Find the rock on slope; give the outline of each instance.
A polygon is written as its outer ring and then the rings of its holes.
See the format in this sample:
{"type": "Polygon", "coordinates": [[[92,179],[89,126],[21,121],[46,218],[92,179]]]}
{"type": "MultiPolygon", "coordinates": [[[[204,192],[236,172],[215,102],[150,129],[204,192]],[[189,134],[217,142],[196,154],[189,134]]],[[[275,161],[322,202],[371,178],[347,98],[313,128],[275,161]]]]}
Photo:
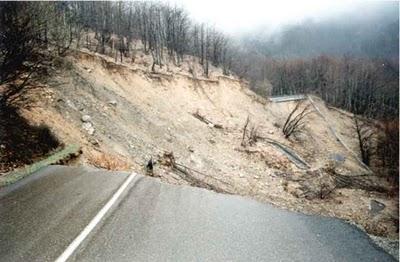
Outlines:
{"type": "MultiPolygon", "coordinates": [[[[233,77],[227,77],[215,72],[210,79],[195,77],[186,70],[171,66],[169,72],[151,73],[141,65],[129,63],[114,63],[111,58],[87,52],[73,52],[46,82],[46,87],[30,96],[37,104],[29,110],[22,110],[26,117],[36,123],[45,122],[64,143],[80,143],[83,148],[82,162],[111,169],[132,169],[138,172],[144,172],[143,167],[151,157],[158,159],[166,152],[172,152],[176,162],[190,169],[181,166],[184,172],[159,164],[155,166],[154,175],[167,182],[177,184],[208,185],[213,189],[252,197],[261,201],[270,202],[283,207],[308,213],[316,213],[348,219],[363,225],[369,232],[379,235],[396,237],[397,199],[389,198],[384,194],[351,188],[333,188],[323,200],[317,195],[326,187],[335,187],[327,183],[334,180],[322,169],[332,161],[333,156],[341,156],[346,160],[335,168],[341,174],[359,174],[365,171],[356,160],[332,135],[325,121],[316,113],[309,115],[303,132],[290,140],[284,139],[280,128],[295,105],[295,102],[275,103],[269,102],[250,91],[244,83],[233,77]],[[307,170],[302,170],[292,163],[283,152],[265,140],[272,139],[289,147],[306,161],[311,167],[307,170]],[[248,131],[256,132],[259,141],[245,147],[241,146],[244,124],[249,117],[248,131]],[[372,199],[385,203],[386,208],[378,214],[373,214],[368,210],[372,199]],[[223,128],[216,128],[211,124],[207,124],[194,117],[195,112],[223,128]]],[[[357,150],[357,142],[354,138],[351,117],[328,109],[321,100],[314,98],[317,104],[329,117],[335,129],[343,138],[351,149],[357,150]]]]}

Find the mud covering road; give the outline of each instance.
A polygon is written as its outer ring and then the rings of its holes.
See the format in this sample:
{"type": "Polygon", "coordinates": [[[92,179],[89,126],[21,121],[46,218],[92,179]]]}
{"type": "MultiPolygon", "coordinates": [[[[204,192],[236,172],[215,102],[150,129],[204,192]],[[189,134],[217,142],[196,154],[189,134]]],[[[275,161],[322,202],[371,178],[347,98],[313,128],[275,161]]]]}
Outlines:
{"type": "MultiPolygon", "coordinates": [[[[355,227],[340,220],[315,216],[308,216],[283,210],[242,197],[219,194],[202,189],[183,186],[175,186],[161,183],[155,179],[137,175],[97,226],[91,232],[69,259],[71,261],[393,261],[392,257],[374,245],[366,235],[355,227]]],[[[94,169],[53,166],[41,170],[11,187],[0,189],[0,261],[53,261],[60,255],[104,205],[125,180],[130,173],[116,172],[108,172],[94,169]]]]}

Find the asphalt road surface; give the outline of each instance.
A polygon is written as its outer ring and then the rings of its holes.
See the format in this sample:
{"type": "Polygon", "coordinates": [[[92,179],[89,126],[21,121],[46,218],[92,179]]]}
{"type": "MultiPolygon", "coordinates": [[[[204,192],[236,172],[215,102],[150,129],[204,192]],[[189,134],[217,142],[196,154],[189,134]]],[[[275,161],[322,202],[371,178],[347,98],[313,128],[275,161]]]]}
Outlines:
{"type": "MultiPolygon", "coordinates": [[[[153,178],[136,175],[111,207],[71,254],[67,261],[326,261],[395,261],[392,257],[373,244],[366,234],[354,227],[340,220],[315,216],[308,216],[283,210],[242,197],[218,194],[202,189],[164,184],[153,178]]],[[[61,255],[108,202],[127,180],[130,174],[121,172],[109,172],[88,168],[52,166],[42,170],[10,187],[0,189],[0,261],[53,261],[61,255]]]]}

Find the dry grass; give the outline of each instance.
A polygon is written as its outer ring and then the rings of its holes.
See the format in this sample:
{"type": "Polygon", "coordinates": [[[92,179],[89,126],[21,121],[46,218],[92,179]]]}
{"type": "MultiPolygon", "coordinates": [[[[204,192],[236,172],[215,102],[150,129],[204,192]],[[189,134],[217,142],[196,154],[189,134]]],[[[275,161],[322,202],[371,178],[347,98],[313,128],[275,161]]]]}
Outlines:
{"type": "Polygon", "coordinates": [[[88,160],[89,163],[97,167],[115,171],[128,170],[130,169],[130,165],[124,160],[117,156],[109,154],[99,153],[98,154],[92,155],[88,160]]]}

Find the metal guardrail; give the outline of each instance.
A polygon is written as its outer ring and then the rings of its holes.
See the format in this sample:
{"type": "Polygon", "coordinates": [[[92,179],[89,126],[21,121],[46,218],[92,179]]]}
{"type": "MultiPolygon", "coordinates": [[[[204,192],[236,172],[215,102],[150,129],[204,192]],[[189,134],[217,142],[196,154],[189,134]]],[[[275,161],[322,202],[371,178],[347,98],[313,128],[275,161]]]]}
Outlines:
{"type": "Polygon", "coordinates": [[[365,164],[362,161],[357,155],[357,154],[350,149],[337,133],[333,127],[329,122],[329,121],[314,102],[310,95],[309,97],[308,95],[308,99],[317,112],[327,124],[328,128],[331,132],[335,138],[337,142],[339,142],[355,159],[369,174],[372,174],[373,173],[371,169],[365,164]]]}
{"type": "Polygon", "coordinates": [[[289,95],[287,96],[280,96],[270,97],[269,100],[276,103],[292,101],[303,100],[307,98],[305,95],[289,95]]]}
{"type": "Polygon", "coordinates": [[[266,141],[274,146],[287,156],[290,161],[295,164],[298,168],[302,169],[306,169],[310,168],[310,165],[304,160],[295,152],[291,149],[285,145],[269,138],[267,138],[266,141]]]}

